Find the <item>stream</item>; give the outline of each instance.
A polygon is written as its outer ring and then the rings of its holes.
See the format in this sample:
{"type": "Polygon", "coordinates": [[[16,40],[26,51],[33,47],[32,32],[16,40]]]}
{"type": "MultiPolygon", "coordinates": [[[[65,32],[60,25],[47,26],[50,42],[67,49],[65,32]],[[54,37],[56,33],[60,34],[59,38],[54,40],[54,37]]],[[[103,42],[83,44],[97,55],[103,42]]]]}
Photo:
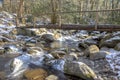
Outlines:
{"type": "Polygon", "coordinates": [[[113,32],[113,33],[94,31],[91,32],[83,30],[73,30],[69,31],[65,30],[61,30],[35,29],[17,29],[13,20],[14,20],[14,16],[9,14],[10,13],[3,12],[1,13],[0,24],[0,75],[0,80],[119,80],[120,74],[120,61],[119,63],[120,57],[120,32],[113,32]],[[107,38],[104,38],[110,34],[114,34],[112,35],[112,39],[110,35],[109,40],[104,41],[102,40],[107,38]],[[39,77],[38,73],[43,75],[39,77]],[[107,43],[111,43],[113,44],[111,48],[111,44],[107,43]],[[89,46],[93,45],[92,48],[89,46]],[[112,42],[116,43],[116,45],[114,44],[112,42]],[[98,55],[93,55],[93,54],[97,54],[98,55]],[[44,72],[44,76],[42,72],[44,72]]]}

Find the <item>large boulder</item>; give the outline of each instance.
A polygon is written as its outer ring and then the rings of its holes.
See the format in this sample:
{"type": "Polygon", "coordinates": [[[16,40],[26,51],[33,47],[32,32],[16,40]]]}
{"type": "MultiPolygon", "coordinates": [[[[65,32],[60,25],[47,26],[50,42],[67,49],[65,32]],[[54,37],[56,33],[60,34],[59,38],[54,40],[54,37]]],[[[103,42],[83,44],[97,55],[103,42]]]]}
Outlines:
{"type": "Polygon", "coordinates": [[[95,45],[92,45],[88,47],[84,52],[85,56],[90,57],[98,52],[99,52],[99,48],[95,45]]]}
{"type": "Polygon", "coordinates": [[[88,80],[94,80],[96,77],[96,75],[93,70],[84,63],[83,62],[69,61],[64,60],[60,59],[56,59],[58,60],[52,60],[47,63],[47,65],[52,67],[53,68],[61,71],[65,73],[73,76],[78,76],[76,77],[82,78],[88,80]]]}
{"type": "Polygon", "coordinates": [[[109,34],[104,37],[103,38],[100,42],[100,47],[104,47],[103,46],[114,48],[116,45],[117,44],[120,42],[120,32],[116,32],[118,33],[113,33],[109,34]]]}
{"type": "Polygon", "coordinates": [[[76,76],[87,80],[93,80],[97,77],[93,70],[85,64],[81,62],[65,62],[64,67],[64,73],[76,76]]]}

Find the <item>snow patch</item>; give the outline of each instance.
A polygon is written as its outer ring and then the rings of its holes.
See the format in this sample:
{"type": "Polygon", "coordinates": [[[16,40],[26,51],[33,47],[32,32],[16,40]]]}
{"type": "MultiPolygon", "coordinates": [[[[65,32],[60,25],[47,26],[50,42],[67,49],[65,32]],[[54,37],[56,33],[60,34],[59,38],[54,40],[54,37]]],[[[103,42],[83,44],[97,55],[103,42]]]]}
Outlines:
{"type": "Polygon", "coordinates": [[[113,49],[109,49],[110,54],[106,55],[106,59],[110,65],[111,69],[112,67],[113,72],[118,74],[118,77],[120,77],[120,51],[117,51],[113,49]]]}

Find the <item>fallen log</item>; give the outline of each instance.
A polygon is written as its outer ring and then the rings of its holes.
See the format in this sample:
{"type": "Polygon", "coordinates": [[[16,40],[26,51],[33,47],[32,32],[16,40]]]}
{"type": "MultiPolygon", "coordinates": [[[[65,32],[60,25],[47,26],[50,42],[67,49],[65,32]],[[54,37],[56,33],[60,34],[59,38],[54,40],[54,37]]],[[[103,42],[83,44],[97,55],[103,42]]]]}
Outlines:
{"type": "Polygon", "coordinates": [[[112,25],[108,24],[96,25],[98,26],[94,25],[85,25],[71,24],[63,24],[60,26],[57,24],[47,24],[45,25],[35,25],[35,27],[33,26],[25,26],[15,27],[18,28],[42,28],[53,29],[57,29],[70,30],[83,30],[96,31],[120,31],[120,25],[112,25]]]}

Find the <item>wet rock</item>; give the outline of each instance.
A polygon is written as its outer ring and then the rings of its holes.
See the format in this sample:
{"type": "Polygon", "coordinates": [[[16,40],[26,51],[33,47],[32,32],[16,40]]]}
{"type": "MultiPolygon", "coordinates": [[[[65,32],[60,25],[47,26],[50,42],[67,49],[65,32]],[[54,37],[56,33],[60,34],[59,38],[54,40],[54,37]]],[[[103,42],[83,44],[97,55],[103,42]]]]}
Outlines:
{"type": "Polygon", "coordinates": [[[99,48],[95,45],[91,45],[91,46],[87,48],[84,52],[84,55],[88,57],[90,57],[98,52],[99,52],[99,48]]]}
{"type": "Polygon", "coordinates": [[[116,50],[120,51],[120,43],[118,43],[115,47],[116,50]]]}
{"type": "Polygon", "coordinates": [[[67,53],[63,51],[59,51],[55,50],[57,51],[53,51],[49,54],[53,54],[51,55],[57,59],[64,57],[66,54],[67,53]]]}
{"type": "Polygon", "coordinates": [[[43,69],[35,69],[31,70],[28,70],[24,72],[24,77],[28,80],[45,80],[45,78],[46,78],[48,74],[47,71],[46,71],[43,69]]]}
{"type": "Polygon", "coordinates": [[[55,40],[52,34],[43,34],[41,37],[41,39],[49,43],[49,42],[53,42],[55,40]]]}
{"type": "Polygon", "coordinates": [[[49,75],[45,80],[59,80],[59,78],[57,76],[53,75],[49,75]]]}
{"type": "Polygon", "coordinates": [[[99,51],[101,52],[94,53],[94,54],[90,56],[90,59],[94,60],[99,59],[105,59],[106,55],[111,54],[109,52],[105,51],[99,51]]]}
{"type": "Polygon", "coordinates": [[[120,41],[120,33],[113,33],[109,34],[103,38],[100,42],[100,47],[104,47],[103,46],[114,48],[120,41]]]}
{"type": "Polygon", "coordinates": [[[90,68],[85,64],[81,62],[76,62],[72,61],[74,62],[65,62],[64,67],[64,72],[67,74],[73,75],[87,80],[94,80],[96,77],[96,75],[92,69],[90,68]]]}

